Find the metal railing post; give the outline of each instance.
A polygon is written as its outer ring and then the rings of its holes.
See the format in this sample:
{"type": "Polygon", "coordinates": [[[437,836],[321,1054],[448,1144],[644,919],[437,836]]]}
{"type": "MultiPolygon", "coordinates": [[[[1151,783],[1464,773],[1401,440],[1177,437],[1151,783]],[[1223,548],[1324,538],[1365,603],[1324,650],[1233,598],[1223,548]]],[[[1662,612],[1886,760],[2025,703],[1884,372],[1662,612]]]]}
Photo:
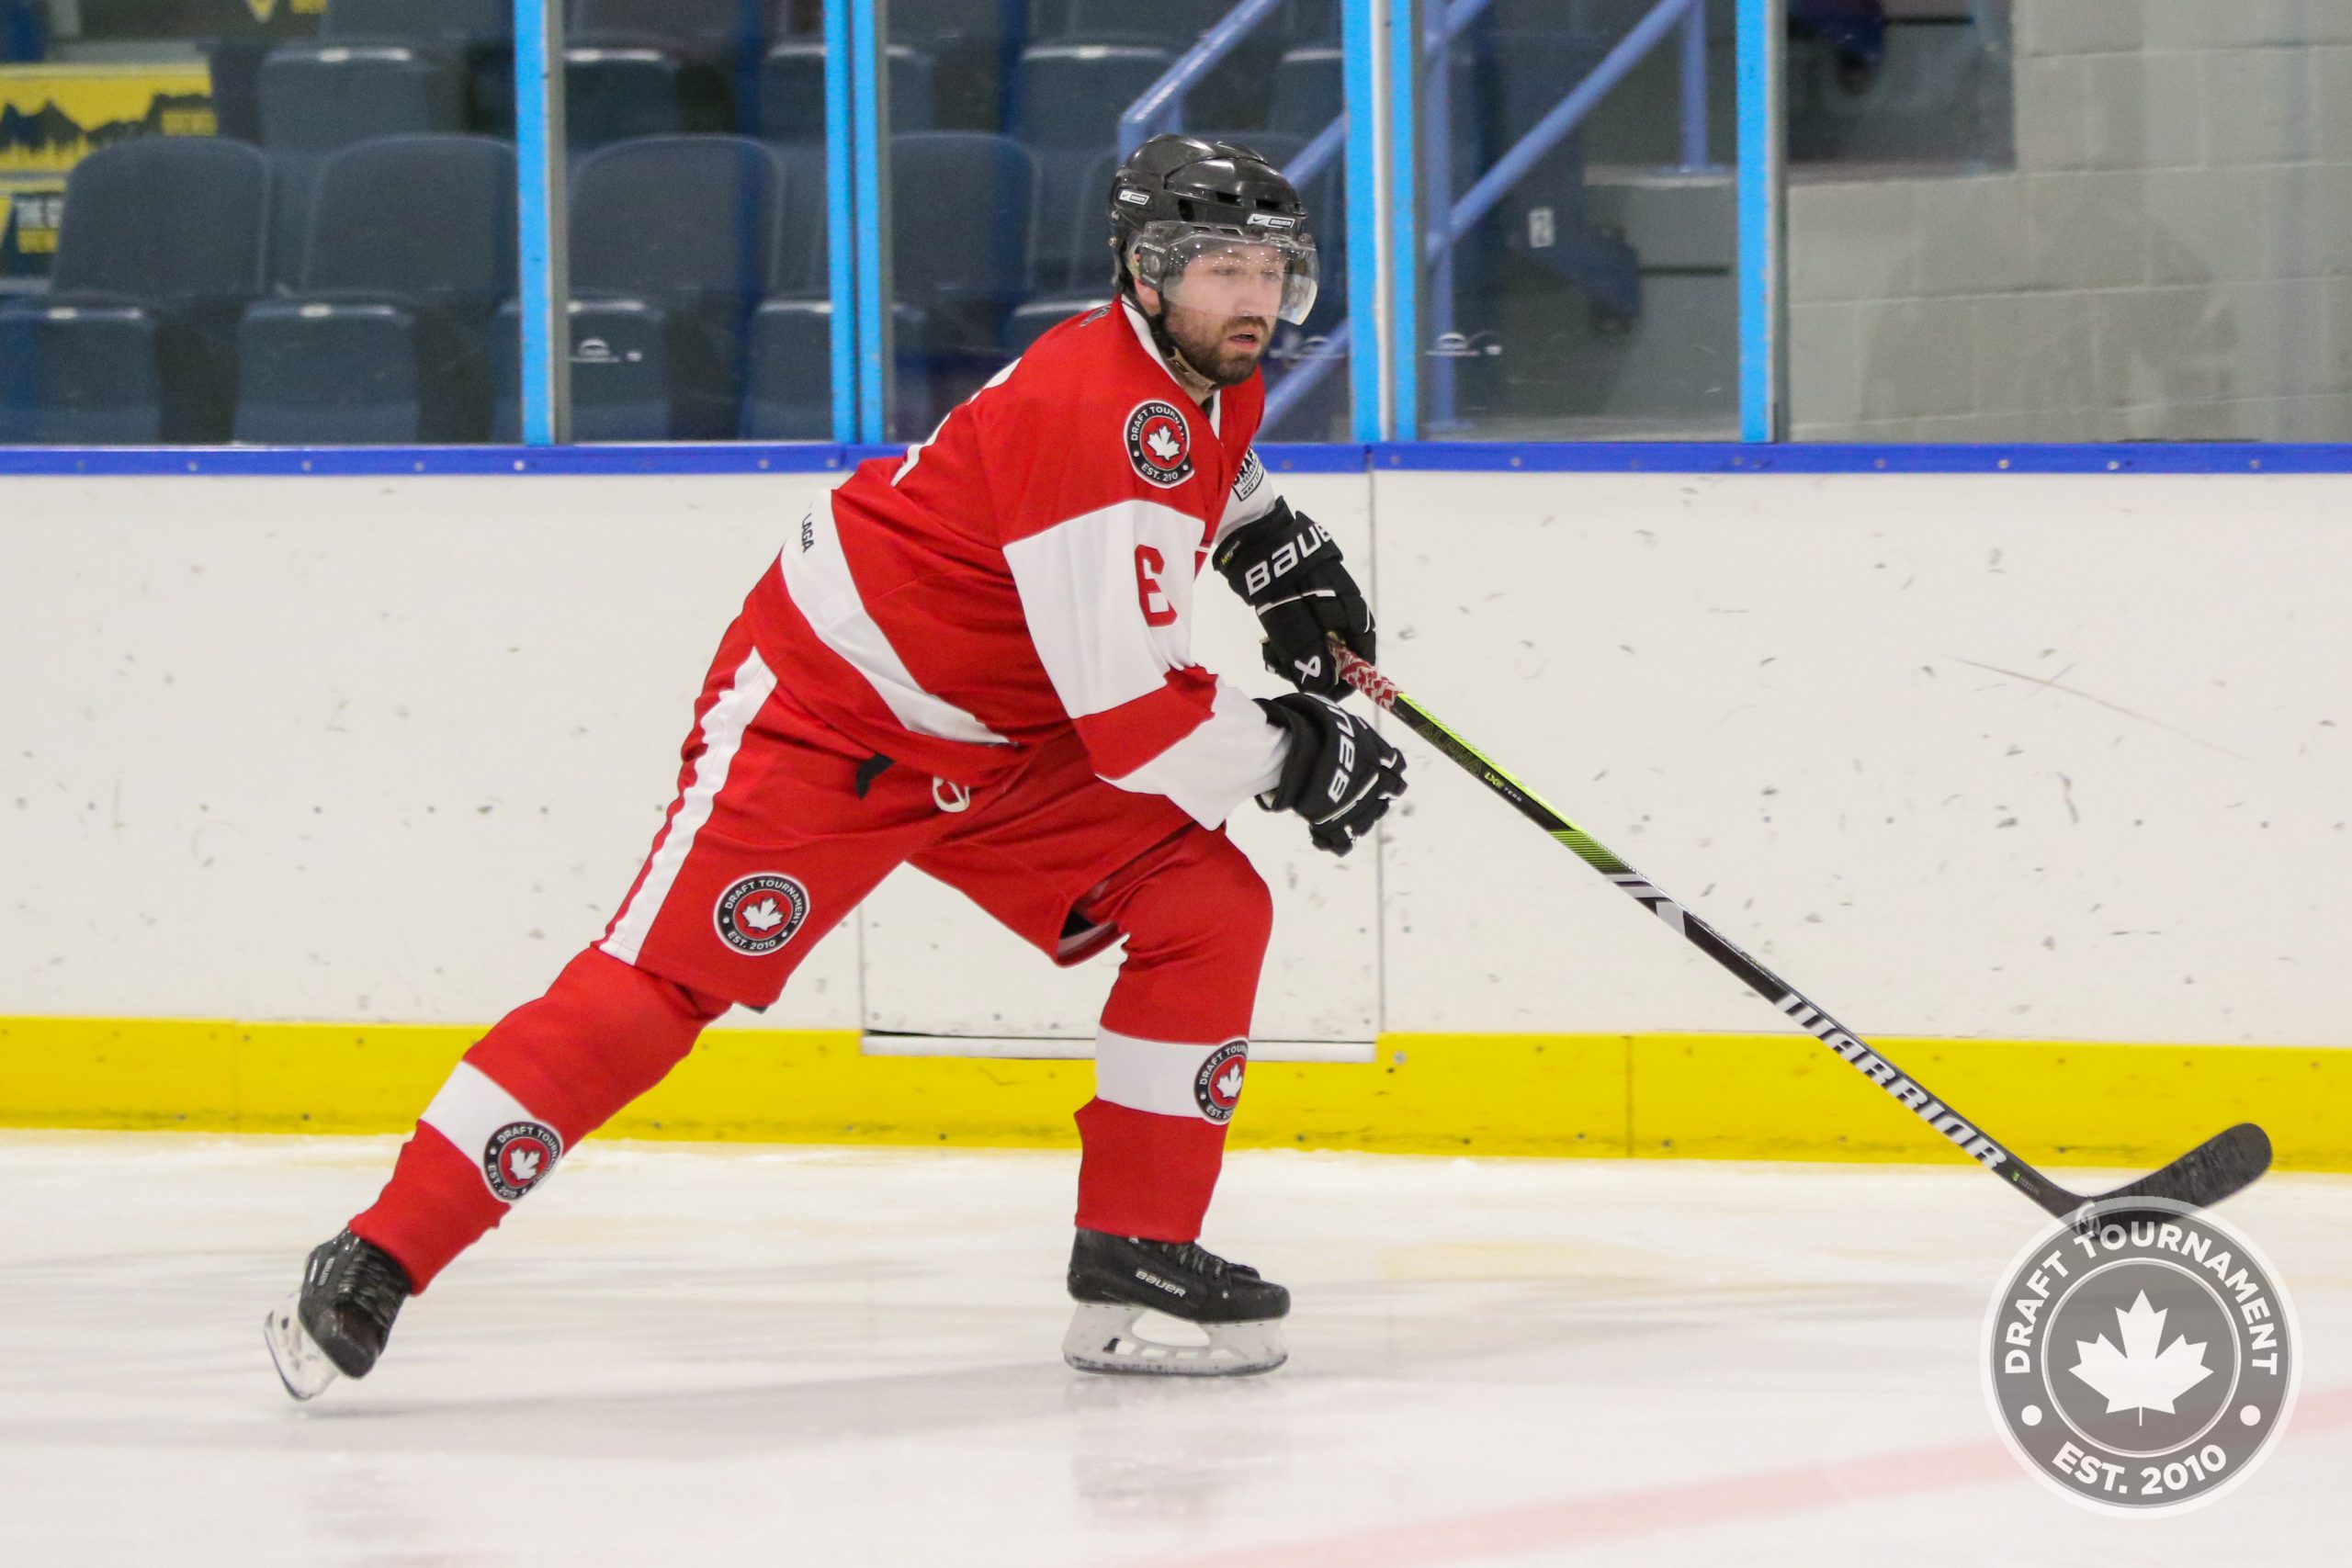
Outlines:
{"type": "Polygon", "coordinates": [[[1709,161],[1709,105],[1707,99],[1707,19],[1705,0],[1691,0],[1684,24],[1680,56],[1681,168],[1691,171],[1706,166],[1709,161]]]}
{"type": "Polygon", "coordinates": [[[1782,103],[1783,0],[1738,0],[1736,46],[1737,128],[1736,208],[1741,439],[1770,443],[1785,437],[1785,338],[1781,317],[1784,303],[1784,152],[1782,103]]]}
{"type": "Polygon", "coordinates": [[[893,371],[890,339],[888,195],[887,167],[889,152],[887,101],[881,74],[883,0],[849,0],[853,175],[854,220],[857,420],[857,441],[876,444],[888,439],[888,414],[893,371]]]}
{"type": "Polygon", "coordinates": [[[567,205],[564,149],[563,18],[560,0],[514,0],[514,79],[516,120],[518,285],[521,324],[521,430],[525,445],[548,446],[570,442],[567,205]]]}
{"type": "Polygon", "coordinates": [[[832,438],[843,444],[858,440],[858,376],[857,235],[854,197],[855,160],[851,58],[851,0],[824,0],[823,17],[827,191],[830,383],[832,438]]]}

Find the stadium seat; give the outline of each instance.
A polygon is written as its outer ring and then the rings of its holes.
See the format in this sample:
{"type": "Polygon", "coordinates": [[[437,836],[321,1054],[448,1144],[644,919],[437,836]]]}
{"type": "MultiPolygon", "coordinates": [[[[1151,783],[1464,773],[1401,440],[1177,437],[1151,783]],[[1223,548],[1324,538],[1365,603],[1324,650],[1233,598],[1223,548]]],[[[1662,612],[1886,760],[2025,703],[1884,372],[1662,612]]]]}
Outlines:
{"type": "Polygon", "coordinates": [[[334,42],[403,42],[441,51],[458,64],[465,81],[468,104],[464,128],[488,134],[512,135],[514,120],[513,0],[329,0],[321,28],[322,39],[334,42]]]}
{"type": "Polygon", "coordinates": [[[1067,0],[1060,36],[1072,40],[1140,41],[1181,52],[1227,15],[1238,0],[1067,0]]]}
{"type": "Polygon", "coordinates": [[[325,152],[376,136],[457,130],[462,119],[463,101],[458,73],[447,59],[431,51],[405,44],[324,43],[279,46],[264,61],[258,83],[264,144],[273,149],[325,152]]]}
{"type": "MultiPolygon", "coordinates": [[[[571,386],[573,434],[580,440],[727,439],[735,434],[746,319],[777,278],[786,171],[776,152],[754,141],[729,136],[672,136],[616,144],[581,161],[571,185],[571,386]]],[[[499,367],[499,437],[509,440],[519,432],[519,313],[510,305],[502,311],[494,355],[499,367]]]]}
{"type": "Polygon", "coordinates": [[[460,134],[386,138],[355,146],[331,157],[320,174],[298,295],[251,306],[240,324],[236,440],[277,444],[480,441],[491,427],[491,375],[482,337],[497,304],[515,288],[515,163],[511,146],[492,139],[460,134]]]}
{"type": "MultiPolygon", "coordinates": [[[[825,53],[822,39],[787,39],[772,45],[763,62],[759,96],[759,135],[767,141],[788,143],[822,143],[825,136],[825,53]]],[[[895,43],[888,50],[890,128],[896,132],[935,130],[933,96],[934,62],[928,52],[908,44],[895,43]]]]}
{"type": "Polygon", "coordinates": [[[0,311],[0,442],[61,444],[218,442],[229,436],[234,382],[234,332],[238,310],[261,290],[268,191],[268,163],[250,145],[207,138],[140,138],[99,150],[82,160],[70,175],[50,293],[0,311]]]}
{"type": "Polygon", "coordinates": [[[319,171],[330,155],[361,141],[390,135],[455,132],[462,126],[464,105],[458,70],[452,59],[420,44],[291,44],[273,50],[260,65],[257,86],[263,144],[272,154],[275,185],[270,277],[282,289],[298,281],[319,171]]]}
{"type": "Polygon", "coordinates": [[[1104,154],[1116,151],[1120,116],[1166,72],[1173,58],[1166,50],[1139,45],[1065,43],[1033,46],[1023,53],[1013,86],[1012,134],[1036,156],[1041,175],[1035,278],[1041,288],[1057,288],[1074,262],[1069,241],[1080,209],[1100,203],[1095,174],[1104,154]]]}
{"type": "MultiPolygon", "coordinates": [[[[889,9],[889,41],[920,50],[933,60],[932,128],[1001,132],[1006,119],[1003,105],[1010,75],[1020,52],[1031,38],[1030,0],[896,0],[889,9]]],[[[894,130],[919,129],[894,116],[894,130]]]]}
{"type": "Polygon", "coordinates": [[[823,440],[832,438],[831,302],[821,299],[780,299],[764,301],[752,317],[748,337],[746,390],[739,424],[741,437],[755,440],[823,440]]]}
{"type": "Polygon", "coordinates": [[[684,68],[680,57],[662,48],[637,45],[567,46],[565,52],[565,128],[568,151],[576,157],[629,139],[680,133],[688,129],[682,79],[684,68]]]}
{"type": "Polygon", "coordinates": [[[590,95],[596,115],[588,127],[602,141],[660,131],[717,131],[737,130],[739,100],[749,121],[751,94],[755,85],[763,28],[763,0],[571,0],[567,28],[567,88],[590,95]]]}
{"type": "Polygon", "coordinates": [[[1290,49],[1282,55],[1272,73],[1271,100],[1267,115],[1269,130],[1309,141],[1344,113],[1343,55],[1337,44],[1311,44],[1290,49]]]}

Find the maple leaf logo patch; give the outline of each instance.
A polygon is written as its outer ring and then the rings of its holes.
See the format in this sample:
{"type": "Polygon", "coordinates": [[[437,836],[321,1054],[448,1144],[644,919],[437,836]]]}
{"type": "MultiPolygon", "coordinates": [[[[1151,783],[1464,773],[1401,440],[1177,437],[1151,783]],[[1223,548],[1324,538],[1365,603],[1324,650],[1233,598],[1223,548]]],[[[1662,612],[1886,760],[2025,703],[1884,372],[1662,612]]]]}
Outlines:
{"type": "Polygon", "coordinates": [[[1221,1045],[1209,1055],[1195,1076],[1194,1099],[1203,1115],[1213,1123],[1228,1123],[1236,1110],[1245,1078],[1248,1041],[1235,1040],[1221,1045]]]}
{"type": "Polygon", "coordinates": [[[564,1145],[560,1137],[547,1122],[522,1120],[502,1125],[493,1132],[484,1146],[481,1167],[484,1178],[493,1194],[505,1202],[514,1203],[544,1181],[560,1158],[564,1145]]]}
{"type": "Polygon", "coordinates": [[[756,957],[773,952],[792,939],[807,919],[811,901],[806,886],[796,878],[780,873],[763,873],[737,879],[721,893],[713,912],[714,930],[725,944],[738,953],[756,957]]]}
{"type": "Polygon", "coordinates": [[[1137,474],[1156,488],[1173,488],[1190,479],[1194,470],[1189,456],[1191,434],[1184,415],[1173,403],[1154,398],[1135,406],[1125,422],[1125,439],[1130,460],[1137,474]]]}
{"type": "Polygon", "coordinates": [[[2145,1292],[2141,1291],[2132,1307],[2115,1311],[2122,1348],[2120,1351],[2103,1334],[2091,1342],[2075,1342],[2079,1359],[2072,1372],[2107,1399],[2107,1413],[2138,1410],[2143,1422],[2148,1409],[2173,1415],[2177,1398],[2213,1373],[2204,1363],[2205,1345],[2178,1337],[2159,1352],[2166,1312],[2153,1307],[2145,1292]]]}

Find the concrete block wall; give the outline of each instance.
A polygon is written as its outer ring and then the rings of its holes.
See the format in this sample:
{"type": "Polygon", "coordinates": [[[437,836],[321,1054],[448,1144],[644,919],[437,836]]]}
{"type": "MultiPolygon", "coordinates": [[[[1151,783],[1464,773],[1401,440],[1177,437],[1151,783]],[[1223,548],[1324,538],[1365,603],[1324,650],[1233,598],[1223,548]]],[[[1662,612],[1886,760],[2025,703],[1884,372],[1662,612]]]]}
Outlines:
{"type": "Polygon", "coordinates": [[[2345,0],[2013,0],[2015,167],[1909,175],[1884,170],[1798,175],[1788,196],[1792,426],[1799,439],[1971,440],[2246,439],[2352,440],[2352,4],[2345,0]]]}

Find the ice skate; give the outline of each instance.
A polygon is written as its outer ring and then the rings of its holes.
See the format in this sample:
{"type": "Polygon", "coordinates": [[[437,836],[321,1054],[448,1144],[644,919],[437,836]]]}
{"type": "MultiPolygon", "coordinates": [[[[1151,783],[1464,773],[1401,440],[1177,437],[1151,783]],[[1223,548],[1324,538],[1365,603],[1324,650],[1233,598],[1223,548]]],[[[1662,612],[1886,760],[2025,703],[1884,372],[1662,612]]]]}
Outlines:
{"type": "Polygon", "coordinates": [[[1271,1371],[1288,1359],[1281,1323],[1289,1311],[1289,1292],[1262,1279],[1255,1269],[1228,1262],[1193,1243],[1179,1244],[1125,1237],[1082,1229],[1078,1230],[1069,1271],[1069,1292],[1078,1304],[1063,1345],[1064,1359],[1074,1368],[1095,1372],[1194,1376],[1239,1375],[1271,1371]],[[1157,1329],[1148,1319],[1175,1319],[1174,1336],[1157,1329]]]}
{"type": "Polygon", "coordinates": [[[265,1337],[279,1376],[292,1397],[306,1401],[318,1395],[339,1375],[365,1377],[380,1355],[401,1306],[411,1292],[406,1274],[390,1255],[347,1230],[311,1252],[300,1287],[265,1319],[265,1337]]]}

